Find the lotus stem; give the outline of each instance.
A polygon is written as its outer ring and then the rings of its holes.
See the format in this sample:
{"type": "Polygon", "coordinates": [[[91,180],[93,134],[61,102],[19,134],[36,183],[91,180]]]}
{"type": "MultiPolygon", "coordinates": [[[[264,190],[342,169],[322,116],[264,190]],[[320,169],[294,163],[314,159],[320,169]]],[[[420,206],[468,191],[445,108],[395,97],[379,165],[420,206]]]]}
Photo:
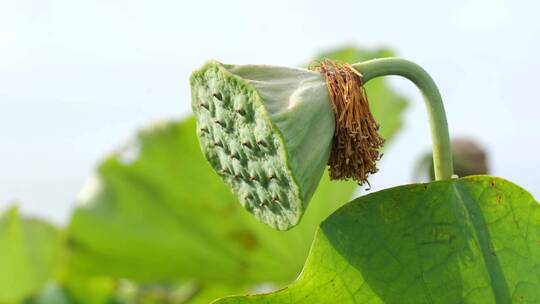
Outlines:
{"type": "Polygon", "coordinates": [[[406,78],[415,84],[423,94],[427,111],[429,118],[432,141],[432,148],[435,177],[436,180],[443,180],[452,178],[453,174],[453,164],[450,140],[447,121],[443,103],[439,90],[437,86],[429,74],[420,66],[410,61],[398,58],[381,58],[353,64],[352,67],[362,74],[364,83],[368,82],[372,79],[383,76],[397,75],[406,78]]]}

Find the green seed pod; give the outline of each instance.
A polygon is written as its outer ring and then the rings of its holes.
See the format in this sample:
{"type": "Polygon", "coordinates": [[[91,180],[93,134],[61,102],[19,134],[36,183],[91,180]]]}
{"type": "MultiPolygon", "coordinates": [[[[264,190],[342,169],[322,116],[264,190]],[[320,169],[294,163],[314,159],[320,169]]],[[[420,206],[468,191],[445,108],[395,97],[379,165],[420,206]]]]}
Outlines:
{"type": "Polygon", "coordinates": [[[279,230],[287,230],[298,223],[319,182],[329,159],[335,127],[335,118],[325,79],[320,73],[304,69],[257,65],[228,65],[210,61],[191,75],[192,107],[198,122],[198,135],[203,153],[216,171],[233,190],[245,208],[261,221],[279,230]]]}

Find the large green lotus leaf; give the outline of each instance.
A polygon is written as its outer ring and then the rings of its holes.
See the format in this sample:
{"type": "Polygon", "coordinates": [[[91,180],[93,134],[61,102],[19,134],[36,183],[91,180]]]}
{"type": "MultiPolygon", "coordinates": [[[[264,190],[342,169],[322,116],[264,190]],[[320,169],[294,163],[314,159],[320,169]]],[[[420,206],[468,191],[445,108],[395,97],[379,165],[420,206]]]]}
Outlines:
{"type": "Polygon", "coordinates": [[[218,304],[249,303],[511,303],[538,303],[540,299],[540,206],[530,194],[518,186],[502,179],[486,176],[476,176],[467,178],[396,187],[361,197],[339,209],[321,224],[303,272],[297,281],[287,288],[271,294],[221,299],[218,304]]]}
{"type": "MultiPolygon", "coordinates": [[[[380,125],[380,131],[385,139],[390,139],[393,134],[398,131],[402,124],[402,115],[388,115],[388,113],[400,113],[406,108],[407,104],[406,99],[398,94],[388,86],[386,79],[381,78],[377,78],[369,81],[365,86],[369,98],[370,108],[376,120],[380,125]]],[[[368,50],[353,46],[350,46],[324,52],[317,56],[315,60],[320,60],[326,58],[345,62],[351,64],[376,58],[390,57],[395,56],[394,52],[388,49],[368,50]]]]}
{"type": "Polygon", "coordinates": [[[13,207],[5,211],[0,218],[0,303],[15,303],[38,291],[47,282],[53,278],[59,257],[60,237],[56,228],[49,224],[37,219],[23,219],[19,216],[17,208],[13,207]]]}

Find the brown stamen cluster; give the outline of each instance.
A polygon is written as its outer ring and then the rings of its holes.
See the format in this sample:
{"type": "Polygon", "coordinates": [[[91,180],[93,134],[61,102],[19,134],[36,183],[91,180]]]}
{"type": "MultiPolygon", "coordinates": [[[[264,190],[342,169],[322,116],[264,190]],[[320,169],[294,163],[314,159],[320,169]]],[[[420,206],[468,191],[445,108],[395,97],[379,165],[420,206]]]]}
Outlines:
{"type": "Polygon", "coordinates": [[[367,182],[368,175],[377,172],[376,161],[380,159],[379,150],[384,143],[384,139],[378,134],[379,126],[371,114],[366,93],[364,89],[361,74],[348,65],[329,60],[323,60],[314,69],[319,72],[325,77],[332,102],[336,123],[333,144],[328,164],[330,169],[329,173],[332,180],[352,178],[360,184],[367,182]]]}

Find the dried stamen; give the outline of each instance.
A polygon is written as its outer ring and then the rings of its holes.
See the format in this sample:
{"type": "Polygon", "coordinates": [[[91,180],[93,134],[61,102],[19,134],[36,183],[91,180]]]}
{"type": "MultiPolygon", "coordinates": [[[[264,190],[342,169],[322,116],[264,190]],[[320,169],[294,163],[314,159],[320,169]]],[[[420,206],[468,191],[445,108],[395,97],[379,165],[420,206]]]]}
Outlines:
{"type": "Polygon", "coordinates": [[[370,111],[367,95],[364,89],[361,74],[348,65],[328,60],[324,60],[314,68],[325,77],[335,116],[336,123],[332,149],[328,163],[330,170],[330,178],[334,180],[352,178],[360,184],[367,182],[368,175],[377,172],[376,161],[380,159],[379,150],[385,142],[378,132],[379,128],[370,111]]]}

